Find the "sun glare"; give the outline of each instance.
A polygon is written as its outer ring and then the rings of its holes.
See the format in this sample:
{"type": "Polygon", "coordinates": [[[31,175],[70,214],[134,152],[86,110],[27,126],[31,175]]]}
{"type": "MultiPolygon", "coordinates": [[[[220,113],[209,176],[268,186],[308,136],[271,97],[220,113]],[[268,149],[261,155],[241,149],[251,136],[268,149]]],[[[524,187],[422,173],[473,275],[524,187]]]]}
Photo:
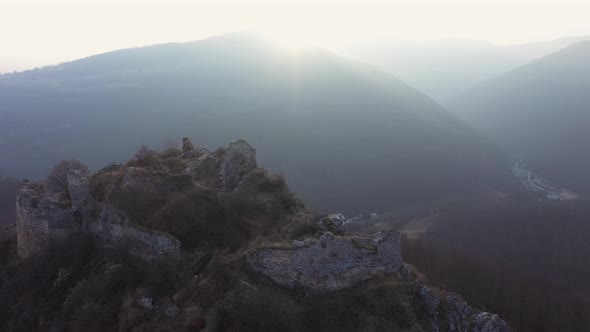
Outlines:
{"type": "Polygon", "coordinates": [[[300,31],[288,29],[266,29],[260,33],[268,38],[275,43],[280,47],[285,50],[292,53],[299,53],[304,51],[310,48],[315,45],[312,35],[300,31]]]}

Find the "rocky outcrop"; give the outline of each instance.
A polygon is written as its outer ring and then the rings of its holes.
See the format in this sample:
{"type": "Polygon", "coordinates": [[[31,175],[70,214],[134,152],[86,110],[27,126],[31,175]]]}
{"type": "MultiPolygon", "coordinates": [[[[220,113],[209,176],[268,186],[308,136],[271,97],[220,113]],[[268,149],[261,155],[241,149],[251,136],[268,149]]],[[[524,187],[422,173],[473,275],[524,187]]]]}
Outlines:
{"type": "Polygon", "coordinates": [[[147,259],[154,258],[164,255],[169,255],[176,256],[180,254],[180,241],[174,237],[166,233],[148,229],[131,224],[125,214],[111,207],[104,207],[96,221],[89,223],[88,228],[88,232],[93,235],[97,242],[104,246],[111,247],[118,245],[124,245],[130,253],[147,259]]]}
{"type": "Polygon", "coordinates": [[[89,180],[88,176],[83,174],[78,170],[71,170],[67,175],[68,193],[72,207],[76,210],[81,208],[81,206],[85,200],[88,200],[90,196],[88,190],[89,180]]]}
{"type": "MultiPolygon", "coordinates": [[[[270,248],[254,250],[248,254],[247,261],[252,269],[277,284],[292,289],[298,289],[313,293],[328,293],[352,287],[360,282],[379,277],[391,275],[411,284],[420,284],[415,275],[404,264],[401,257],[400,236],[398,232],[390,229],[380,231],[371,236],[335,236],[329,232],[324,233],[319,239],[308,239],[304,241],[294,241],[292,247],[276,249],[270,248]]],[[[453,293],[439,294],[429,287],[422,284],[417,295],[432,324],[432,331],[477,332],[510,332],[509,325],[498,316],[472,308],[458,295],[453,293]]],[[[331,215],[331,220],[340,219],[338,215],[331,215]]]]}
{"type": "Polygon", "coordinates": [[[188,138],[186,137],[182,139],[182,152],[185,153],[190,152],[195,150],[195,148],[190,138],[188,138]]]}
{"type": "Polygon", "coordinates": [[[444,298],[444,303],[447,307],[447,315],[446,319],[449,325],[450,330],[455,331],[491,332],[505,332],[509,331],[509,327],[507,323],[501,319],[498,315],[479,311],[473,308],[460,296],[454,293],[449,293],[444,298]]]}
{"type": "Polygon", "coordinates": [[[21,185],[17,192],[17,208],[16,219],[18,250],[19,257],[23,258],[44,247],[52,238],[62,238],[81,229],[81,224],[80,220],[71,207],[70,202],[66,201],[58,194],[46,193],[43,184],[36,182],[24,181],[21,185]]]}
{"type": "Polygon", "coordinates": [[[245,140],[238,140],[228,145],[223,159],[221,163],[221,168],[220,173],[223,187],[225,191],[230,191],[236,188],[240,183],[243,177],[249,172],[257,167],[256,156],[255,149],[250,146],[245,140]]]}
{"type": "Polygon", "coordinates": [[[193,144],[191,139],[185,137],[182,141],[182,152],[181,156],[184,158],[191,159],[197,158],[205,153],[206,153],[210,152],[206,149],[201,147],[196,146],[193,144]]]}
{"type": "Polygon", "coordinates": [[[138,190],[163,193],[167,194],[191,188],[194,184],[191,176],[183,174],[171,174],[164,172],[156,171],[156,172],[137,167],[127,167],[121,171],[119,179],[106,196],[115,198],[122,193],[130,193],[138,190]]]}
{"type": "Polygon", "coordinates": [[[36,251],[41,249],[52,239],[59,239],[80,231],[92,234],[99,244],[109,247],[120,245],[126,246],[131,253],[148,259],[162,255],[177,255],[180,251],[180,242],[168,234],[147,229],[131,224],[125,214],[109,206],[102,206],[93,200],[88,191],[88,178],[79,172],[74,171],[68,174],[69,201],[63,201],[60,195],[45,193],[42,183],[24,182],[19,190],[17,200],[17,237],[19,257],[24,258],[36,251]]]}
{"type": "Polygon", "coordinates": [[[204,148],[193,145],[190,139],[185,138],[183,141],[183,148],[182,157],[188,165],[184,173],[191,176],[199,182],[209,187],[217,188],[222,191],[233,191],[238,187],[244,177],[253,170],[257,169],[257,165],[255,151],[248,143],[243,140],[239,140],[228,144],[227,148],[214,151],[210,151],[204,148]]]}
{"type": "MultiPolygon", "coordinates": [[[[217,244],[202,248],[209,252],[191,263],[185,271],[191,281],[202,272],[218,264],[234,264],[240,281],[232,291],[251,291],[260,286],[279,289],[284,292],[286,288],[312,294],[314,298],[330,298],[335,294],[346,295],[348,291],[354,292],[374,282],[394,282],[392,287],[400,287],[399,305],[408,313],[408,324],[427,326],[433,331],[453,331],[502,332],[510,330],[508,325],[496,315],[474,309],[456,294],[437,291],[421,283],[403,262],[401,254],[400,234],[392,229],[382,230],[370,236],[346,234],[347,225],[353,221],[340,214],[319,214],[305,210],[303,204],[290,193],[284,180],[257,167],[254,149],[243,140],[230,143],[225,150],[210,151],[193,145],[190,139],[184,139],[182,151],[154,152],[153,160],[133,160],[126,164],[109,166],[93,175],[86,175],[78,171],[67,172],[67,193],[46,192],[42,183],[24,181],[17,194],[17,232],[19,257],[25,257],[43,248],[52,238],[62,238],[76,232],[91,234],[96,243],[104,247],[122,247],[132,254],[147,259],[169,256],[181,259],[191,255],[192,247],[181,255],[181,239],[187,243],[207,243],[210,234],[220,236],[228,233],[239,239],[236,229],[250,235],[230,254],[217,244]],[[228,227],[208,233],[208,227],[228,214],[242,209],[244,215],[230,220],[228,227]],[[253,247],[256,238],[276,245],[253,247]],[[194,236],[182,238],[184,232],[190,232],[194,236]],[[204,223],[191,229],[195,223],[204,223]],[[171,234],[150,228],[165,230],[171,234]]],[[[147,312],[160,312],[161,316],[171,318],[182,315],[182,310],[170,299],[160,302],[158,311],[151,298],[141,297],[137,304],[147,312]]],[[[63,267],[54,281],[54,289],[65,283],[71,276],[68,267],[63,267]]]]}
{"type": "Polygon", "coordinates": [[[248,260],[254,270],[266,276],[277,284],[290,288],[298,288],[318,293],[325,293],[350,287],[358,282],[396,272],[403,266],[400,247],[400,234],[393,230],[383,230],[369,237],[347,236],[335,236],[329,232],[324,233],[318,240],[313,240],[301,243],[295,243],[296,247],[284,249],[258,249],[251,253],[248,260]]]}
{"type": "Polygon", "coordinates": [[[436,294],[434,290],[427,286],[422,286],[419,292],[420,297],[424,303],[427,313],[432,317],[432,331],[483,332],[506,332],[510,331],[509,325],[497,315],[477,310],[472,307],[460,296],[454,293],[448,293],[441,296],[436,294]]]}
{"type": "Polygon", "coordinates": [[[43,183],[24,182],[17,193],[17,228],[19,256],[24,257],[45,246],[50,239],[63,237],[75,232],[82,231],[92,234],[101,245],[113,246],[123,243],[131,253],[147,258],[163,255],[177,255],[180,251],[180,242],[172,235],[142,227],[131,222],[125,212],[115,206],[122,200],[133,199],[133,195],[144,194],[165,197],[197,187],[215,192],[234,191],[246,176],[257,167],[255,150],[242,139],[229,144],[225,150],[211,151],[195,146],[189,138],[183,138],[182,151],[176,165],[183,167],[180,172],[172,171],[168,168],[159,166],[155,167],[131,163],[123,167],[107,167],[96,174],[107,181],[101,193],[100,203],[91,195],[90,184],[92,175],[86,175],[74,170],[67,173],[67,195],[45,192],[43,183]]]}
{"type": "Polygon", "coordinates": [[[189,175],[195,178],[198,178],[200,182],[212,187],[220,187],[220,176],[219,171],[221,163],[221,156],[220,156],[214,152],[209,151],[205,149],[201,149],[201,150],[183,154],[183,158],[186,158],[188,167],[185,170],[185,174],[189,175]]]}

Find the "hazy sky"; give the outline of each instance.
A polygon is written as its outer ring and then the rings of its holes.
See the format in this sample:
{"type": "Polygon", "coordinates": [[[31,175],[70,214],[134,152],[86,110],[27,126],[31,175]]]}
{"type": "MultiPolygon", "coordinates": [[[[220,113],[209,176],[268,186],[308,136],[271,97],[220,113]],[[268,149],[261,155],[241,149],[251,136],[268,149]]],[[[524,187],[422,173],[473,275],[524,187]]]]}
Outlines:
{"type": "Polygon", "coordinates": [[[288,43],[299,43],[305,41],[327,47],[337,47],[361,41],[375,41],[391,39],[422,40],[449,38],[488,40],[500,44],[547,40],[564,36],[590,34],[590,0],[405,0],[401,1],[341,0],[256,1],[236,0],[195,1],[181,0],[0,0],[0,72],[56,63],[116,49],[173,41],[188,41],[237,30],[248,29],[269,34],[288,43]]]}

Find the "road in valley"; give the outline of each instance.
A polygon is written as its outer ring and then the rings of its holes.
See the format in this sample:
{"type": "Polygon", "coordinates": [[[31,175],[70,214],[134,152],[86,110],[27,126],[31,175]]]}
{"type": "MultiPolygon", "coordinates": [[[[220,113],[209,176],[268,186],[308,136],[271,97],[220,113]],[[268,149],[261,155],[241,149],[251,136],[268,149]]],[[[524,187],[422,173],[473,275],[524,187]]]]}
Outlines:
{"type": "Polygon", "coordinates": [[[568,190],[556,188],[547,183],[547,181],[533,173],[524,167],[524,163],[521,161],[516,161],[512,168],[512,173],[520,179],[525,187],[531,191],[538,193],[550,200],[564,200],[577,198],[577,195],[568,190]]]}

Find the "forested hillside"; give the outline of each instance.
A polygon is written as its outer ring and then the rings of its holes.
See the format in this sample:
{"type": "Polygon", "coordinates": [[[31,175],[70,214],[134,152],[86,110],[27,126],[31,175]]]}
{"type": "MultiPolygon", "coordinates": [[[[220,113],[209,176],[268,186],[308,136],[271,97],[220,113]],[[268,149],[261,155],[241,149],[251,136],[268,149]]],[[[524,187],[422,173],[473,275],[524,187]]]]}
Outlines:
{"type": "Polygon", "coordinates": [[[590,86],[590,42],[581,42],[488,81],[466,92],[454,100],[451,108],[458,116],[494,142],[517,159],[522,159],[530,170],[559,186],[583,193],[590,193],[590,176],[587,171],[590,166],[590,155],[584,151],[590,138],[588,128],[590,121],[590,97],[588,93],[590,86]]]}
{"type": "Polygon", "coordinates": [[[590,288],[586,278],[590,275],[590,268],[587,263],[590,259],[590,225],[587,221],[590,216],[590,206],[587,201],[539,201],[522,198],[512,198],[505,201],[492,204],[453,207],[441,211],[429,231],[416,238],[406,238],[404,242],[404,258],[419,269],[435,284],[447,289],[458,292],[477,305],[499,313],[511,322],[512,326],[519,331],[590,331],[590,288]]]}
{"type": "Polygon", "coordinates": [[[11,175],[43,178],[51,167],[61,159],[77,158],[95,168],[110,162],[122,160],[144,142],[153,148],[188,135],[211,150],[227,141],[243,138],[255,145],[262,165],[285,175],[288,183],[314,207],[355,213],[387,210],[394,206],[437,199],[451,192],[461,194],[492,188],[501,191],[511,190],[515,183],[508,169],[509,163],[486,141],[429,98],[395,78],[367,65],[344,59],[320,49],[310,49],[301,53],[291,53],[260,37],[237,33],[190,43],[168,44],[111,52],[51,67],[0,77],[0,103],[5,106],[0,115],[0,162],[11,175]]]}

